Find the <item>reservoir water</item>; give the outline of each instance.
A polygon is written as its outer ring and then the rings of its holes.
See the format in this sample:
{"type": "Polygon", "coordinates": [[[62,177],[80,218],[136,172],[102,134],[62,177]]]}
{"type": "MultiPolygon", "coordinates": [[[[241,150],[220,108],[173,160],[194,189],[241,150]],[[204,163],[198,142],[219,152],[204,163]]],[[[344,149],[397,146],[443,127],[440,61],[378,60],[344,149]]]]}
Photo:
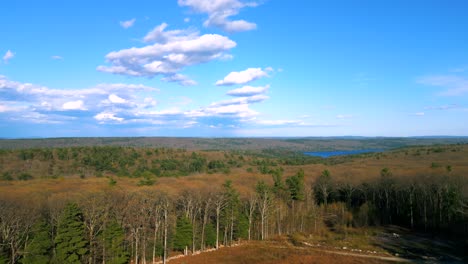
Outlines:
{"type": "Polygon", "coordinates": [[[359,150],[340,150],[330,151],[310,152],[304,152],[305,155],[314,156],[319,157],[326,158],[334,156],[339,156],[350,155],[366,153],[380,152],[384,151],[381,149],[363,149],[359,150]]]}

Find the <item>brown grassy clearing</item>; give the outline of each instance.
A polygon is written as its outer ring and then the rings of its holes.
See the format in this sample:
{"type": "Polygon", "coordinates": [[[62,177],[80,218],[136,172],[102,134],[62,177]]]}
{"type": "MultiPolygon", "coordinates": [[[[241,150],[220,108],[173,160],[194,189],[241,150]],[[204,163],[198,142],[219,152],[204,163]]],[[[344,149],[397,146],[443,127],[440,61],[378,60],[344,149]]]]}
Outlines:
{"type": "Polygon", "coordinates": [[[318,251],[314,249],[294,247],[283,243],[273,242],[250,242],[239,246],[223,248],[217,251],[208,252],[193,256],[189,256],[172,260],[168,263],[181,264],[208,264],[212,263],[239,264],[245,263],[254,264],[271,264],[294,263],[332,263],[355,264],[391,263],[383,260],[341,255],[318,251]]]}
{"type": "MultiPolygon", "coordinates": [[[[382,168],[389,168],[394,177],[414,177],[436,175],[450,175],[466,177],[468,169],[468,145],[446,146],[443,152],[428,151],[429,147],[414,148],[368,155],[349,159],[345,162],[334,165],[312,164],[297,166],[284,166],[284,178],[294,174],[300,169],[305,170],[305,183],[311,185],[324,169],[328,169],[336,182],[344,180],[357,183],[379,178],[382,168]],[[431,168],[432,163],[439,164],[437,168],[431,168]],[[446,166],[451,166],[451,172],[447,171],[446,166]]],[[[246,169],[253,166],[246,164],[239,168],[232,168],[229,174],[219,173],[199,173],[178,177],[165,177],[157,178],[155,186],[141,187],[136,186],[140,179],[121,177],[105,173],[103,177],[88,177],[84,179],[80,179],[77,174],[56,179],[37,179],[26,181],[0,181],[0,193],[23,196],[35,193],[40,193],[72,195],[75,193],[92,192],[110,188],[106,177],[112,177],[117,180],[117,185],[111,188],[119,188],[126,191],[136,191],[144,189],[160,190],[169,194],[175,194],[187,189],[200,192],[215,191],[227,180],[231,180],[234,186],[243,196],[252,192],[256,183],[261,179],[271,185],[272,177],[268,174],[262,174],[254,167],[252,172],[247,172],[246,169]]],[[[2,165],[4,169],[21,168],[22,164],[10,157],[3,159],[2,165]]],[[[210,159],[222,158],[224,152],[202,152],[210,159]]]]}

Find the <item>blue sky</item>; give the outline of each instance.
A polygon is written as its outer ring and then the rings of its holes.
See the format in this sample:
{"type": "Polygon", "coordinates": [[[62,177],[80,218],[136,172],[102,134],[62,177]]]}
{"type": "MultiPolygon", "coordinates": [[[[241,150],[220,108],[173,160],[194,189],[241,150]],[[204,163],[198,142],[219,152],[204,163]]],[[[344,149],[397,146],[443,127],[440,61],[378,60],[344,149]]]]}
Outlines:
{"type": "Polygon", "coordinates": [[[383,136],[468,135],[468,3],[464,1],[357,1],[205,0],[144,0],[103,2],[99,1],[42,1],[22,0],[2,2],[0,21],[0,137],[137,136],[197,136],[216,137],[281,136],[383,136]]]}

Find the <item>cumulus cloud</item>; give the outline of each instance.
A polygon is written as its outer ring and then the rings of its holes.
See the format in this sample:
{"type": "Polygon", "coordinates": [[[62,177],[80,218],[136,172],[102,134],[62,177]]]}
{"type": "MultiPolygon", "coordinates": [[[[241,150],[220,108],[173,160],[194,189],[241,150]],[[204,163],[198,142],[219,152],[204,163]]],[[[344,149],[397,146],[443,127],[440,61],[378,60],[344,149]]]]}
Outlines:
{"type": "Polygon", "coordinates": [[[65,110],[88,110],[84,107],[84,103],[83,100],[79,100],[75,101],[72,101],[66,102],[62,105],[62,109],[65,110]]]}
{"type": "Polygon", "coordinates": [[[162,44],[170,42],[188,40],[198,38],[199,32],[194,29],[174,30],[164,31],[168,27],[168,23],[162,23],[149,32],[147,34],[143,39],[144,42],[149,42],[158,43],[162,44]]]}
{"type": "Polygon", "coordinates": [[[463,95],[468,93],[468,79],[460,76],[452,75],[434,75],[432,76],[428,76],[422,77],[417,80],[418,83],[425,85],[440,87],[445,90],[439,94],[445,96],[456,96],[463,95]]]}
{"type": "Polygon", "coordinates": [[[226,85],[245,84],[260,78],[268,76],[268,72],[271,68],[269,67],[264,70],[261,68],[249,68],[243,71],[229,73],[223,80],[218,80],[215,85],[226,85]]]}
{"type": "Polygon", "coordinates": [[[136,21],[136,19],[135,18],[125,21],[120,21],[120,26],[125,29],[132,27],[136,21]]]}
{"type": "Polygon", "coordinates": [[[175,75],[170,75],[161,79],[164,81],[169,82],[176,82],[183,86],[193,86],[197,84],[197,82],[184,75],[180,74],[173,74],[175,75]]]}
{"type": "Polygon", "coordinates": [[[52,58],[50,59],[57,60],[63,60],[63,57],[61,56],[55,55],[50,57],[52,58]]]}
{"type": "Polygon", "coordinates": [[[108,121],[113,121],[120,122],[124,121],[124,118],[118,117],[114,114],[116,113],[107,112],[103,112],[94,116],[95,119],[101,123],[104,123],[108,121]]]}
{"type": "Polygon", "coordinates": [[[204,27],[216,27],[228,32],[238,32],[256,29],[257,25],[254,23],[243,20],[230,20],[231,17],[237,15],[243,7],[255,7],[259,4],[255,2],[245,2],[237,0],[218,0],[214,1],[210,0],[178,0],[179,6],[185,6],[191,8],[194,12],[208,14],[208,19],[204,21],[204,27]]]}
{"type": "Polygon", "coordinates": [[[148,33],[144,38],[144,42],[154,43],[140,48],[134,47],[112,52],[106,55],[106,59],[110,64],[110,66],[98,66],[97,70],[110,73],[132,76],[139,76],[152,77],[160,75],[164,77],[164,81],[176,82],[182,85],[192,85],[196,82],[179,73],[183,69],[188,66],[204,63],[218,59],[223,59],[228,51],[236,46],[236,43],[228,38],[217,34],[208,34],[200,35],[199,32],[192,30],[179,30],[165,31],[167,24],[163,23],[148,33]]]}
{"type": "Polygon", "coordinates": [[[3,59],[4,63],[8,63],[15,55],[11,50],[8,50],[3,57],[3,59]]]}
{"type": "Polygon", "coordinates": [[[148,95],[158,91],[158,89],[140,84],[125,84],[121,83],[113,84],[100,84],[90,88],[68,90],[66,89],[51,89],[46,87],[28,83],[24,83],[12,81],[3,76],[0,76],[0,97],[3,101],[0,102],[3,107],[1,112],[11,112],[14,110],[20,112],[8,118],[18,120],[27,116],[42,117],[46,116],[48,121],[59,120],[63,122],[70,119],[64,118],[63,114],[72,115],[93,114],[110,110],[123,111],[131,111],[135,109],[147,109],[155,106],[157,102],[148,95]],[[77,109],[81,113],[75,113],[77,109]],[[69,112],[74,110],[73,114],[69,112]]]}
{"type": "Polygon", "coordinates": [[[124,99],[115,94],[111,94],[108,96],[108,100],[112,103],[117,104],[122,104],[127,103],[127,100],[124,99]]]}
{"type": "MultiPolygon", "coordinates": [[[[0,76],[0,103],[0,120],[14,120],[24,122],[44,123],[57,124],[67,122],[88,122],[92,120],[99,124],[140,125],[149,125],[177,128],[186,128],[194,126],[206,126],[214,124],[222,124],[222,127],[238,127],[255,119],[260,113],[252,109],[253,105],[268,99],[264,92],[269,86],[262,87],[240,88],[231,99],[216,101],[210,104],[193,109],[188,108],[189,103],[175,104],[171,108],[161,109],[152,94],[158,90],[154,88],[139,84],[100,84],[89,88],[68,90],[55,89],[28,83],[22,83],[8,80],[5,76],[0,76]]],[[[289,125],[293,122],[274,121],[259,121],[257,125],[289,125]]],[[[191,102],[191,98],[183,98],[185,102],[191,102]]]]}
{"type": "Polygon", "coordinates": [[[244,97],[252,96],[256,95],[263,94],[269,89],[269,85],[265,85],[267,86],[252,87],[254,86],[244,86],[241,88],[231,90],[227,92],[227,95],[233,96],[244,97]]]}

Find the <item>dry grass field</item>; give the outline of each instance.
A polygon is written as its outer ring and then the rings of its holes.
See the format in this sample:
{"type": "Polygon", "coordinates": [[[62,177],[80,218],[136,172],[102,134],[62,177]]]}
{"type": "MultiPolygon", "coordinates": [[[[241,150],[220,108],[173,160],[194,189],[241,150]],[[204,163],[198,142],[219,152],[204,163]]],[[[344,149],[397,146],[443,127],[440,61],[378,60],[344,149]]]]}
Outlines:
{"type": "MultiPolygon", "coordinates": [[[[283,168],[285,177],[295,174],[298,170],[303,169],[305,173],[305,182],[311,185],[324,169],[329,170],[333,179],[338,182],[344,180],[358,183],[379,178],[382,168],[390,168],[394,177],[422,177],[434,175],[448,175],[465,177],[468,170],[468,145],[450,145],[438,147],[416,147],[379,153],[359,155],[351,158],[337,158],[337,164],[330,165],[319,163],[293,166],[289,165],[276,165],[283,168]],[[450,172],[446,169],[450,165],[450,172]]],[[[231,180],[235,188],[242,194],[249,194],[260,179],[272,184],[272,175],[260,173],[255,167],[248,164],[252,157],[246,157],[246,163],[241,168],[231,168],[229,173],[195,173],[187,176],[173,177],[163,177],[157,178],[156,183],[152,186],[145,187],[137,186],[138,178],[118,177],[109,173],[104,173],[102,177],[88,177],[81,179],[77,173],[71,173],[67,176],[54,179],[43,179],[39,177],[35,179],[26,181],[0,181],[0,193],[24,195],[41,193],[71,195],[75,193],[92,192],[109,188],[109,177],[113,177],[117,182],[115,188],[121,188],[126,191],[146,189],[160,190],[169,194],[176,194],[183,190],[205,191],[216,190],[227,180],[231,180]],[[253,172],[248,172],[246,168],[253,168],[253,172]]],[[[1,167],[4,171],[8,170],[21,169],[27,162],[18,161],[17,156],[7,156],[2,158],[1,167]]],[[[47,164],[36,160],[29,165],[34,174],[39,174],[33,170],[44,171],[47,164]]],[[[223,159],[225,152],[200,152],[209,159],[223,159]]],[[[73,161],[68,161],[61,166],[66,166],[73,161]]]]}
{"type": "Polygon", "coordinates": [[[370,256],[362,254],[362,256],[353,256],[353,254],[342,251],[331,252],[314,248],[300,247],[296,247],[283,242],[273,241],[268,242],[249,242],[238,246],[222,248],[217,251],[207,252],[192,256],[187,256],[170,260],[169,263],[180,264],[212,264],[216,263],[235,264],[251,263],[264,264],[276,264],[297,263],[301,264],[318,263],[370,264],[377,263],[393,263],[396,261],[388,261],[382,256],[370,256]]]}

